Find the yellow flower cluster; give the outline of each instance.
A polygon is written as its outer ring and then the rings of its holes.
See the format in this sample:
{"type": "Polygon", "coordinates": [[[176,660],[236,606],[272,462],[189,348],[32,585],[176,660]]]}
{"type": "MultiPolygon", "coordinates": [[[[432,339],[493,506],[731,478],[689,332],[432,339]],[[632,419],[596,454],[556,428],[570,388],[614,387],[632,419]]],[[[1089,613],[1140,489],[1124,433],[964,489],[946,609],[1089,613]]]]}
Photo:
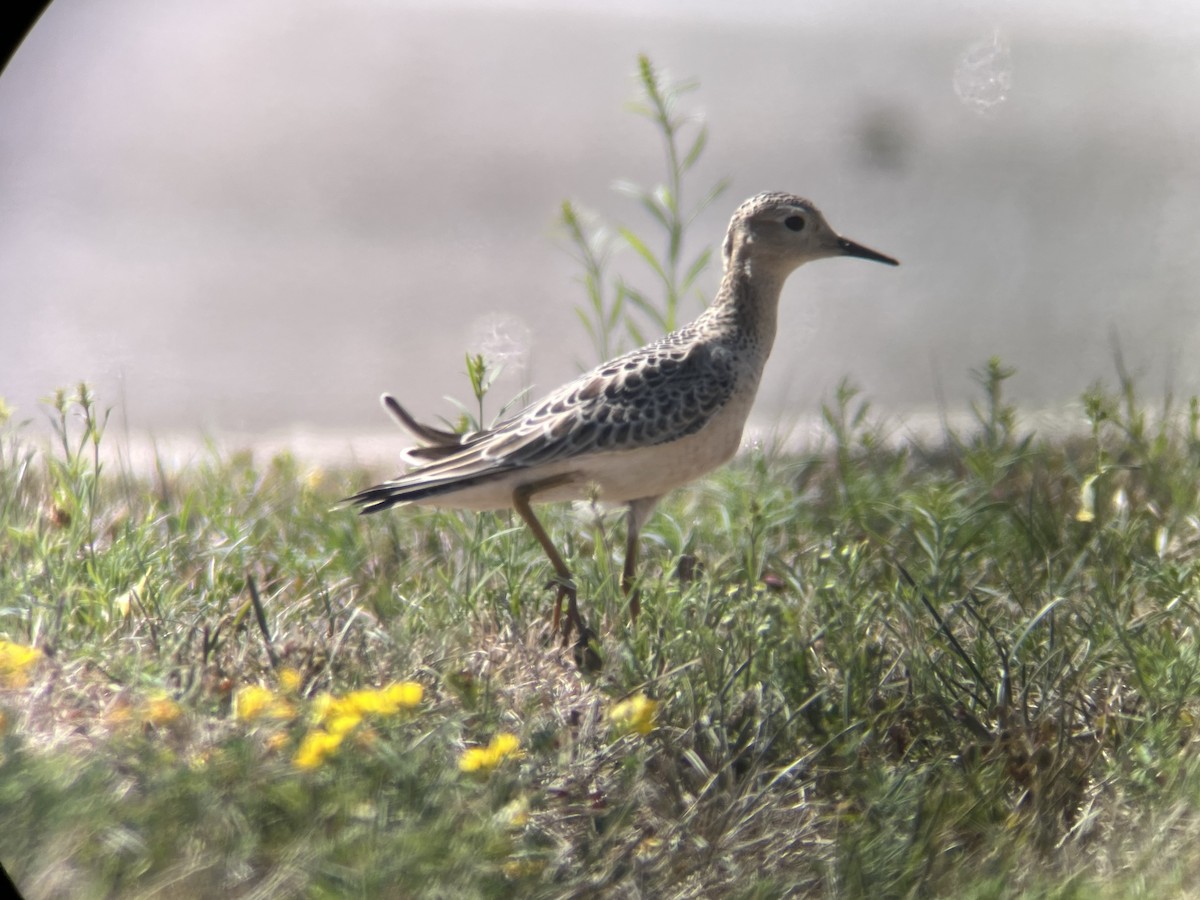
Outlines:
{"type": "Polygon", "coordinates": [[[104,716],[105,723],[115,727],[126,727],[132,725],[151,725],[160,727],[170,725],[183,717],[183,708],[167,692],[159,690],[142,699],[126,694],[117,697],[104,716]]]}
{"type": "Polygon", "coordinates": [[[520,749],[519,740],[515,735],[508,733],[498,733],[487,746],[470,748],[463,752],[459,761],[460,771],[467,773],[489,773],[507,759],[523,757],[524,753],[520,749]]]}
{"type": "Polygon", "coordinates": [[[0,640],[0,688],[20,688],[28,684],[28,672],[43,656],[42,651],[35,647],[18,644],[5,640],[0,640]]]}
{"type": "Polygon", "coordinates": [[[648,735],[654,728],[658,703],[640,692],[616,704],[608,712],[608,719],[619,734],[636,733],[643,736],[648,735]]]}
{"type": "Polygon", "coordinates": [[[343,740],[344,735],[340,733],[315,730],[307,734],[301,743],[293,760],[294,764],[301,769],[310,770],[318,767],[336,750],[343,740]]]}
{"type": "Polygon", "coordinates": [[[387,716],[393,715],[401,710],[418,706],[423,698],[423,686],[415,682],[399,682],[374,690],[357,690],[340,697],[324,694],[316,698],[314,710],[318,720],[327,723],[333,720],[349,717],[359,719],[368,714],[387,716]]]}
{"type": "Polygon", "coordinates": [[[289,720],[294,719],[297,713],[295,706],[287,699],[268,688],[257,685],[247,685],[237,689],[234,706],[237,719],[244,722],[252,722],[260,719],[289,720]]]}
{"type": "Polygon", "coordinates": [[[285,667],[279,671],[279,681],[282,688],[288,693],[295,694],[299,691],[302,685],[303,681],[302,675],[296,669],[289,667],[285,667]]]}
{"type": "Polygon", "coordinates": [[[318,767],[339,747],[346,735],[356,728],[366,716],[387,717],[420,704],[423,698],[423,687],[417,682],[398,682],[373,690],[357,690],[340,697],[328,694],[319,695],[314,702],[313,713],[317,726],[304,737],[293,760],[294,764],[300,769],[313,769],[318,767]]]}
{"type": "MultiPolygon", "coordinates": [[[[315,697],[311,707],[312,727],[302,739],[292,762],[299,768],[311,771],[324,763],[350,733],[367,717],[385,718],[421,704],[423,697],[423,686],[415,682],[396,682],[377,689],[356,690],[340,696],[326,693],[315,697]]],[[[235,699],[235,715],[241,722],[263,721],[290,722],[298,718],[297,697],[303,682],[302,675],[293,669],[283,669],[278,676],[282,692],[257,685],[248,685],[238,689],[235,699]]],[[[289,742],[286,734],[273,734],[267,740],[267,747],[278,751],[289,742]]],[[[370,739],[367,732],[361,740],[370,739]]]]}

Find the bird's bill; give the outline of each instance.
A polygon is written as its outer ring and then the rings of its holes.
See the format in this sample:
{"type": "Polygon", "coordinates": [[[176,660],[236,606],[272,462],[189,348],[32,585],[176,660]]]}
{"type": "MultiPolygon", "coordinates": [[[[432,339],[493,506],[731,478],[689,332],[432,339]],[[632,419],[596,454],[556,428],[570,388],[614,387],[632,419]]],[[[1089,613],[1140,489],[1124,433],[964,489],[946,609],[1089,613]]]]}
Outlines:
{"type": "Polygon", "coordinates": [[[840,236],[837,240],[838,255],[860,258],[875,261],[894,266],[898,266],[899,262],[895,259],[856,243],[840,236]]]}

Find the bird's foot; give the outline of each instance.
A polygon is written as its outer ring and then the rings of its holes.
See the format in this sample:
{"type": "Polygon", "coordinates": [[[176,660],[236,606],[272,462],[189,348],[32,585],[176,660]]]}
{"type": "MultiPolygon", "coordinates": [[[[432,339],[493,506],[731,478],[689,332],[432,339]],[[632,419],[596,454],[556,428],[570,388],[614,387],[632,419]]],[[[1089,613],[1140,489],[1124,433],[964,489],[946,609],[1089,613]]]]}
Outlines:
{"type": "Polygon", "coordinates": [[[550,580],[546,586],[555,590],[556,594],[552,612],[552,633],[563,632],[564,644],[570,635],[570,630],[573,626],[569,610],[576,605],[576,587],[572,580],[555,577],[550,580]],[[568,613],[566,622],[562,621],[562,616],[564,600],[568,600],[568,613]]]}
{"type": "Polygon", "coordinates": [[[602,668],[602,660],[596,649],[596,634],[584,621],[579,611],[577,599],[577,592],[574,583],[555,579],[551,584],[558,589],[553,611],[552,632],[558,632],[561,626],[563,646],[570,646],[572,634],[578,635],[572,648],[573,658],[580,669],[586,672],[596,672],[602,668]],[[564,600],[566,604],[566,616],[562,615],[564,600]]]}

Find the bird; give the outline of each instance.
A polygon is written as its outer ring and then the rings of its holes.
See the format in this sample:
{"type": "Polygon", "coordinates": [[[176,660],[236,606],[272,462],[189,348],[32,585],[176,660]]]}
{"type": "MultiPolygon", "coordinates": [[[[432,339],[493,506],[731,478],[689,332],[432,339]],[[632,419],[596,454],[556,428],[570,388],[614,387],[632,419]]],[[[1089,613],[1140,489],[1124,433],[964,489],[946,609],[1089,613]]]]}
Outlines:
{"type": "Polygon", "coordinates": [[[825,258],[851,257],[897,266],[899,261],[839,235],[812,202],[787,192],[764,192],[747,199],[734,212],[722,245],[723,277],[711,303],[694,321],[644,346],[599,365],[489,428],[462,434],[419,423],[390,393],[380,397],[384,407],[418,442],[402,455],[411,468],[396,478],[364,489],[346,500],[368,515],[402,504],[473,510],[514,509],[540,544],[556,574],[552,629],[557,633],[565,600],[564,644],[576,633],[575,659],[596,669],[595,635],[580,615],[574,578],[531,504],[592,499],[626,507],[627,534],[621,585],[635,623],[641,606],[635,583],[639,534],[662,496],[708,473],[735,456],[776,335],[779,301],[786,278],[803,263],[825,258]]]}

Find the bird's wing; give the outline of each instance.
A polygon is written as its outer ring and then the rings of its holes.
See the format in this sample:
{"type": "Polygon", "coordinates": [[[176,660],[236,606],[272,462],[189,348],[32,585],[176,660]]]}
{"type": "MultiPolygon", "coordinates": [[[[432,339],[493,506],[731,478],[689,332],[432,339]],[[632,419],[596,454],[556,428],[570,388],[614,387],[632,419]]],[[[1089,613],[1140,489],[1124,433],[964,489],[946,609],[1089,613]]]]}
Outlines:
{"type": "Polygon", "coordinates": [[[436,458],[383,485],[392,503],[438,493],[464,483],[475,483],[503,473],[597,452],[644,447],[671,442],[700,430],[731,397],[736,382],[733,354],[721,343],[698,341],[685,332],[675,334],[596,368],[489,430],[466,436],[459,447],[428,448],[436,458]]]}
{"type": "Polygon", "coordinates": [[[570,383],[497,428],[477,444],[485,457],[525,466],[547,463],[587,453],[643,447],[671,442],[700,430],[732,395],[735,379],[732,354],[721,344],[705,342],[678,344],[664,340],[607,363],[570,383]]]}

